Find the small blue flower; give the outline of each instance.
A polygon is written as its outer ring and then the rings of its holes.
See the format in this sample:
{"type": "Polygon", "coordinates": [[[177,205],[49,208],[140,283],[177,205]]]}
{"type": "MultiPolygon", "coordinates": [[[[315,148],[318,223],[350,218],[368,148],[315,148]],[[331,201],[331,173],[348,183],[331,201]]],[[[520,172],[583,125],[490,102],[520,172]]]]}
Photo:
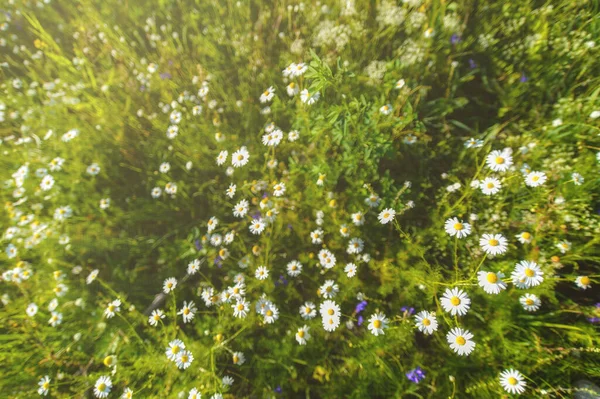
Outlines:
{"type": "Polygon", "coordinates": [[[368,303],[366,300],[363,300],[356,305],[355,309],[355,313],[359,314],[360,313],[365,309],[368,303]]]}
{"type": "Polygon", "coordinates": [[[412,382],[416,384],[417,384],[424,379],[425,379],[426,375],[420,367],[416,367],[416,368],[406,373],[406,377],[412,382]]]}

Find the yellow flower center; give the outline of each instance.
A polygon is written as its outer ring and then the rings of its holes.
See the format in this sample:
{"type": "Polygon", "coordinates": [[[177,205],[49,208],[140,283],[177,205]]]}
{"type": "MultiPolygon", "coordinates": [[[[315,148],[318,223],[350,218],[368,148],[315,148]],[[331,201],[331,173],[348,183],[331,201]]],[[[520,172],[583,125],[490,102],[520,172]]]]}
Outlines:
{"type": "Polygon", "coordinates": [[[108,308],[109,311],[112,312],[115,310],[115,306],[113,305],[109,305],[108,308]]]}
{"type": "Polygon", "coordinates": [[[526,305],[530,306],[534,304],[534,301],[532,299],[528,298],[525,301],[526,305]]]}
{"type": "Polygon", "coordinates": [[[373,321],[373,326],[378,329],[381,328],[382,324],[383,323],[379,320],[377,319],[373,321]]]}
{"type": "Polygon", "coordinates": [[[507,381],[508,383],[508,384],[512,385],[516,385],[517,383],[517,382],[516,378],[512,377],[510,377],[510,379],[509,377],[507,381]]]}
{"type": "Polygon", "coordinates": [[[311,308],[309,307],[305,307],[305,313],[308,314],[311,312],[311,308]]]}
{"type": "Polygon", "coordinates": [[[331,316],[334,315],[334,310],[332,309],[328,309],[327,313],[331,316]]]}
{"type": "Polygon", "coordinates": [[[451,304],[454,306],[458,306],[461,302],[461,301],[458,297],[454,296],[450,299],[451,304]]]}
{"type": "Polygon", "coordinates": [[[182,355],[180,359],[182,361],[180,362],[187,363],[188,361],[188,356],[186,355],[182,355]]]}
{"type": "Polygon", "coordinates": [[[582,276],[584,277],[581,277],[580,282],[582,285],[589,285],[590,283],[590,278],[586,276],[582,276]]]}
{"type": "Polygon", "coordinates": [[[304,330],[299,330],[297,334],[300,338],[302,338],[306,335],[305,334],[304,330]]]}
{"type": "Polygon", "coordinates": [[[540,178],[538,175],[534,175],[532,178],[533,183],[534,182],[537,182],[540,178]]]}
{"type": "Polygon", "coordinates": [[[492,284],[496,283],[498,280],[498,278],[496,274],[491,272],[490,271],[487,275],[487,281],[492,284]]]}
{"type": "Polygon", "coordinates": [[[501,165],[499,164],[504,164],[505,160],[503,157],[500,156],[496,157],[495,162],[495,163],[501,165]]]}
{"type": "Polygon", "coordinates": [[[177,346],[173,346],[171,349],[172,354],[177,354],[180,350],[181,349],[177,346]]]}
{"type": "Polygon", "coordinates": [[[190,314],[190,310],[189,308],[185,308],[183,313],[184,315],[188,315],[190,314]]]}
{"type": "Polygon", "coordinates": [[[236,354],[235,356],[234,354],[233,359],[234,364],[237,364],[239,360],[239,358],[236,354]]]}
{"type": "Polygon", "coordinates": [[[265,91],[263,94],[264,96],[268,96],[270,94],[269,91],[265,91]]]}
{"type": "Polygon", "coordinates": [[[224,257],[226,253],[226,250],[225,249],[221,249],[219,252],[219,256],[224,257]]]}
{"type": "Polygon", "coordinates": [[[494,184],[490,182],[489,183],[488,182],[486,186],[489,190],[490,189],[494,188],[494,184]]]}
{"type": "Polygon", "coordinates": [[[160,320],[160,316],[157,314],[156,313],[153,317],[153,318],[155,321],[159,321],[160,320]]]}
{"type": "Polygon", "coordinates": [[[384,212],[383,218],[387,218],[391,215],[387,212],[385,214],[384,212]]]}
{"type": "Polygon", "coordinates": [[[490,246],[494,246],[494,247],[499,245],[499,241],[495,239],[491,239],[490,241],[489,239],[489,244],[490,246]]]}
{"type": "Polygon", "coordinates": [[[266,315],[269,317],[273,316],[273,311],[271,310],[267,310],[266,315]]]}
{"type": "Polygon", "coordinates": [[[292,265],[291,268],[292,271],[298,270],[297,269],[296,265],[292,265]]]}
{"type": "Polygon", "coordinates": [[[456,343],[457,344],[462,346],[466,344],[466,341],[464,337],[460,336],[458,336],[455,341],[456,343]]]}
{"type": "Polygon", "coordinates": [[[431,325],[431,321],[428,319],[426,318],[422,320],[422,324],[425,326],[427,326],[431,325]]]}
{"type": "Polygon", "coordinates": [[[526,276],[531,278],[531,276],[532,278],[535,274],[534,270],[530,269],[531,268],[526,268],[524,272],[526,276]]]}
{"type": "Polygon", "coordinates": [[[103,391],[106,389],[106,384],[102,383],[101,382],[98,386],[98,390],[102,392],[103,391]]]}
{"type": "Polygon", "coordinates": [[[462,230],[464,226],[463,225],[462,223],[455,223],[453,227],[454,229],[458,231],[462,230]]]}
{"type": "Polygon", "coordinates": [[[525,232],[521,234],[521,237],[526,240],[530,239],[531,238],[531,234],[527,232],[525,232]]]}
{"type": "Polygon", "coordinates": [[[243,154],[242,156],[241,154],[237,156],[237,158],[239,161],[243,160],[244,156],[243,158],[243,154]]]}
{"type": "Polygon", "coordinates": [[[244,305],[242,304],[238,304],[237,307],[238,310],[240,311],[244,310],[244,305]]]}

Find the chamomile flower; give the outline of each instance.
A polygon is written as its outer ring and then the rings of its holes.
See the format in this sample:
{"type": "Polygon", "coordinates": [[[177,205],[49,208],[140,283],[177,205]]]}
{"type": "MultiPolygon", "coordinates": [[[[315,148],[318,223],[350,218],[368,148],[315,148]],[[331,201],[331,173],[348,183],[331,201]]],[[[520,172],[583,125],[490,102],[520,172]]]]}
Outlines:
{"type": "Polygon", "coordinates": [[[364,214],[361,212],[356,212],[351,215],[351,218],[354,225],[359,226],[363,225],[365,220],[364,214]]]}
{"type": "Polygon", "coordinates": [[[306,104],[311,105],[315,103],[319,100],[320,96],[320,95],[319,91],[311,94],[307,89],[304,89],[300,94],[301,101],[306,104]]]}
{"type": "Polygon", "coordinates": [[[268,302],[263,311],[262,314],[264,318],[265,323],[270,324],[274,323],[278,318],[279,316],[279,311],[277,307],[272,303],[268,302]]]}
{"type": "Polygon", "coordinates": [[[288,141],[293,142],[295,142],[299,137],[299,133],[297,130],[293,130],[288,133],[288,141]]]}
{"type": "Polygon", "coordinates": [[[320,309],[319,310],[321,315],[323,319],[330,317],[332,317],[339,318],[341,314],[340,309],[340,308],[335,302],[330,300],[326,300],[320,305],[320,309]]]}
{"type": "Polygon", "coordinates": [[[362,252],[364,248],[364,242],[362,239],[358,238],[355,237],[350,240],[347,247],[347,253],[350,254],[358,254],[362,252]]]}
{"type": "Polygon", "coordinates": [[[220,151],[219,155],[217,156],[216,161],[217,165],[221,166],[222,165],[226,162],[228,155],[228,151],[226,150],[222,150],[224,151],[220,151]]]}
{"type": "Polygon", "coordinates": [[[518,281],[525,285],[528,288],[532,287],[537,286],[543,282],[543,277],[544,273],[536,263],[532,261],[524,261],[518,262],[511,276],[514,281],[518,281]]]}
{"type": "Polygon", "coordinates": [[[98,175],[99,174],[101,170],[100,166],[96,163],[93,163],[87,167],[86,171],[89,175],[94,176],[98,175]]]}
{"type": "Polygon", "coordinates": [[[320,251],[318,255],[320,263],[324,268],[329,269],[333,268],[334,267],[336,263],[336,259],[335,255],[328,250],[324,249],[320,250],[320,251]]]}
{"type": "Polygon", "coordinates": [[[293,65],[292,69],[291,76],[296,77],[301,76],[307,71],[308,67],[305,63],[300,63],[296,64],[291,64],[293,65]]]}
{"type": "Polygon", "coordinates": [[[458,288],[454,288],[452,289],[446,289],[446,290],[441,299],[441,304],[445,311],[450,313],[453,316],[457,315],[462,316],[466,314],[470,307],[471,300],[466,293],[458,288]]]}
{"type": "Polygon", "coordinates": [[[169,343],[165,352],[166,355],[169,360],[174,361],[175,361],[178,354],[184,350],[186,346],[185,345],[181,340],[177,339],[176,339],[170,342],[169,343]]]}
{"type": "Polygon", "coordinates": [[[236,304],[232,305],[232,307],[234,311],[234,317],[241,318],[245,318],[250,308],[249,304],[246,300],[242,298],[237,300],[236,304]]]}
{"type": "Polygon", "coordinates": [[[55,182],[54,178],[50,175],[45,175],[47,176],[44,176],[40,184],[40,188],[44,191],[46,191],[50,190],[53,186],[55,182]]]}
{"type": "Polygon", "coordinates": [[[207,232],[210,233],[215,230],[219,223],[219,220],[215,217],[214,216],[210,218],[207,223],[207,232]]]}
{"type": "Polygon", "coordinates": [[[485,292],[489,294],[498,294],[508,286],[501,280],[504,278],[504,274],[501,272],[496,272],[498,273],[483,271],[478,271],[478,282],[485,292]]]}
{"type": "Polygon", "coordinates": [[[185,324],[191,321],[194,317],[197,310],[193,301],[187,302],[185,300],[182,308],[177,314],[183,316],[183,320],[185,324]]]}
{"type": "Polygon", "coordinates": [[[243,218],[247,213],[249,208],[249,204],[247,200],[241,200],[234,206],[233,211],[233,215],[236,217],[243,218]]]}
{"type": "Polygon", "coordinates": [[[335,331],[339,326],[340,324],[340,320],[339,316],[323,316],[322,319],[322,324],[324,329],[329,332],[335,331]]]}
{"type": "Polygon", "coordinates": [[[53,311],[51,313],[51,317],[48,322],[52,327],[56,327],[56,326],[61,324],[63,316],[62,313],[61,313],[53,311]]]}
{"type": "Polygon", "coordinates": [[[171,292],[176,288],[177,284],[177,280],[173,277],[166,279],[163,284],[163,291],[165,294],[169,294],[171,292]]]}
{"type": "Polygon", "coordinates": [[[29,317],[33,317],[37,314],[38,310],[38,306],[34,303],[30,303],[27,307],[26,309],[26,313],[29,317]]]}
{"type": "Polygon", "coordinates": [[[310,340],[311,336],[309,333],[310,327],[309,327],[305,325],[304,326],[299,328],[296,333],[295,337],[299,345],[306,345],[307,341],[310,340]]]}
{"type": "Polygon", "coordinates": [[[344,237],[348,237],[350,233],[348,228],[346,224],[340,226],[340,234],[344,237]]]}
{"type": "Polygon", "coordinates": [[[531,312],[536,311],[540,308],[541,304],[541,300],[536,295],[532,294],[525,294],[518,299],[525,310],[531,312]]]}
{"type": "Polygon", "coordinates": [[[283,195],[285,192],[286,188],[284,183],[283,182],[279,182],[273,186],[273,194],[275,197],[279,197],[283,195]]]}
{"type": "Polygon", "coordinates": [[[582,175],[576,172],[575,172],[573,173],[572,173],[571,177],[575,185],[579,185],[578,186],[583,184],[585,179],[584,178],[582,175]]]}
{"type": "Polygon", "coordinates": [[[159,187],[155,187],[151,190],[151,194],[152,198],[159,198],[162,193],[162,189],[159,187]]]}
{"type": "Polygon", "coordinates": [[[530,244],[533,238],[530,232],[525,231],[516,235],[516,237],[520,243],[525,244],[530,244]]]}
{"type": "Polygon", "coordinates": [[[201,399],[201,394],[198,390],[197,388],[193,388],[189,391],[188,396],[188,398],[186,399],[201,399]]]}
{"type": "Polygon", "coordinates": [[[129,387],[125,388],[123,393],[121,397],[121,399],[132,399],[133,397],[133,392],[129,387]]]}
{"type": "Polygon", "coordinates": [[[339,286],[332,280],[328,280],[320,287],[320,291],[324,298],[329,299],[335,297],[335,296],[339,291],[339,286]]]}
{"type": "Polygon", "coordinates": [[[159,309],[157,309],[152,311],[151,315],[148,317],[148,321],[151,326],[156,326],[159,322],[160,320],[165,318],[165,315],[163,311],[159,309]]]}
{"type": "Polygon", "coordinates": [[[264,266],[259,266],[256,271],[255,273],[255,277],[259,280],[265,280],[269,275],[269,270],[264,266]]]}
{"type": "Polygon", "coordinates": [[[500,383],[504,390],[512,394],[521,394],[525,392],[526,382],[524,378],[520,372],[516,370],[512,369],[508,369],[503,371],[500,375],[499,379],[500,383]]]}
{"type": "Polygon", "coordinates": [[[397,89],[402,89],[405,85],[405,81],[404,79],[400,79],[396,82],[395,87],[397,89]]]}
{"type": "Polygon", "coordinates": [[[178,136],[179,127],[176,125],[172,125],[170,126],[169,126],[166,133],[166,137],[169,139],[173,139],[178,136]]]}
{"type": "Polygon", "coordinates": [[[51,381],[50,377],[46,375],[47,376],[42,377],[38,383],[39,387],[37,391],[39,395],[44,396],[45,396],[49,393],[50,385],[50,381],[51,381]]]}
{"type": "Polygon", "coordinates": [[[232,355],[232,361],[234,365],[242,366],[245,362],[245,356],[243,352],[234,352],[232,355]]]}
{"type": "Polygon", "coordinates": [[[265,222],[261,219],[260,218],[254,220],[250,223],[249,228],[250,232],[255,235],[260,235],[264,230],[266,226],[265,222]]]}
{"type": "Polygon", "coordinates": [[[299,85],[294,82],[290,82],[286,87],[286,91],[288,95],[288,96],[292,97],[298,94],[299,92],[299,85]]]}
{"type": "Polygon", "coordinates": [[[200,260],[196,259],[188,263],[187,269],[187,273],[191,275],[193,275],[199,271],[201,263],[200,260]]]}
{"type": "Polygon", "coordinates": [[[108,304],[106,310],[105,308],[104,314],[107,319],[114,317],[116,313],[120,312],[121,300],[117,299],[108,304]]]}
{"type": "Polygon", "coordinates": [[[446,337],[449,344],[452,350],[461,356],[468,356],[474,349],[476,345],[474,341],[472,341],[473,335],[467,330],[462,329],[457,327],[448,332],[446,337]]]}
{"type": "Polygon", "coordinates": [[[109,376],[100,376],[95,383],[94,388],[94,395],[98,398],[104,398],[108,397],[109,393],[111,392],[112,386],[112,382],[109,376]]]}
{"type": "Polygon", "coordinates": [[[351,278],[355,276],[357,271],[357,267],[356,264],[352,263],[347,263],[344,269],[345,274],[346,272],[347,277],[351,278]]]}
{"type": "Polygon", "coordinates": [[[291,277],[296,277],[301,274],[302,269],[302,265],[299,261],[295,260],[289,262],[286,267],[288,275],[293,276],[291,277]]]}
{"type": "Polygon", "coordinates": [[[569,241],[563,240],[565,241],[561,241],[556,245],[557,247],[560,251],[563,254],[570,250],[571,248],[571,244],[569,241]]]}
{"type": "Polygon", "coordinates": [[[584,290],[591,287],[591,281],[589,277],[587,276],[578,276],[575,281],[576,285],[580,288],[584,290]]]}
{"type": "Polygon", "coordinates": [[[386,224],[393,220],[394,219],[396,214],[395,210],[394,210],[390,208],[387,208],[380,212],[380,213],[378,217],[379,222],[382,224],[386,224]]]}
{"type": "Polygon", "coordinates": [[[438,329],[438,323],[435,314],[427,311],[421,311],[414,316],[416,321],[415,323],[418,329],[425,334],[430,335],[438,329]]]}
{"type": "Polygon", "coordinates": [[[374,208],[378,207],[381,201],[380,197],[379,196],[375,194],[371,194],[364,201],[366,205],[372,208],[374,208]]]}
{"type": "Polygon", "coordinates": [[[544,172],[534,171],[529,173],[528,173],[526,177],[525,178],[525,182],[527,186],[532,187],[537,187],[543,185],[547,180],[547,178],[544,172]]]}
{"type": "Polygon", "coordinates": [[[163,162],[159,167],[159,172],[163,173],[167,173],[169,172],[171,167],[169,162],[163,162]]]}
{"type": "Polygon", "coordinates": [[[491,177],[487,177],[482,181],[481,181],[479,186],[483,194],[487,195],[491,195],[495,194],[499,192],[502,186],[500,182],[497,178],[491,177]]]}
{"type": "MultiPolygon", "coordinates": [[[[233,385],[234,381],[233,377],[229,376],[224,376],[222,379],[222,384],[224,387],[228,387],[233,385]]],[[[199,397],[198,399],[200,399],[199,397]]]]}
{"type": "Polygon", "coordinates": [[[261,103],[265,103],[271,101],[273,98],[275,94],[275,90],[273,86],[271,86],[262,93],[259,100],[260,100],[261,103]]]}
{"type": "Polygon", "coordinates": [[[310,237],[313,244],[321,244],[323,241],[323,235],[324,233],[322,229],[316,229],[310,233],[310,237]]]}
{"type": "Polygon", "coordinates": [[[177,184],[173,182],[168,182],[167,184],[166,182],[165,188],[164,190],[166,194],[173,195],[175,195],[177,192],[177,184]]]}
{"type": "Polygon", "coordinates": [[[445,225],[445,232],[451,236],[455,236],[458,238],[463,238],[467,236],[471,233],[471,225],[468,223],[459,220],[458,218],[454,217],[446,220],[445,225]]]}
{"type": "Polygon", "coordinates": [[[314,318],[316,315],[316,306],[311,302],[305,302],[299,309],[299,313],[303,319],[308,320],[314,318]]]}
{"type": "Polygon", "coordinates": [[[178,368],[181,369],[187,369],[191,364],[193,362],[194,358],[193,354],[191,352],[187,350],[183,350],[176,355],[175,362],[178,368]]]}
{"type": "Polygon", "coordinates": [[[503,235],[499,234],[483,234],[479,241],[480,246],[486,254],[493,255],[499,255],[505,253],[507,249],[507,239],[503,235]]]}
{"type": "Polygon", "coordinates": [[[496,172],[504,172],[508,170],[513,163],[512,155],[510,149],[505,149],[501,151],[497,150],[492,151],[487,157],[486,162],[490,169],[496,172]]]}
{"type": "Polygon", "coordinates": [[[375,313],[370,317],[369,321],[368,328],[371,333],[376,336],[381,335],[385,335],[384,330],[388,325],[388,321],[385,315],[381,313],[375,313]]]}
{"type": "Polygon", "coordinates": [[[381,114],[386,115],[390,115],[393,110],[392,106],[390,104],[386,104],[386,105],[381,106],[379,110],[381,114]]]}
{"type": "Polygon", "coordinates": [[[246,147],[242,147],[236,151],[232,154],[232,165],[237,168],[240,167],[245,166],[249,161],[249,153],[246,147]]]}

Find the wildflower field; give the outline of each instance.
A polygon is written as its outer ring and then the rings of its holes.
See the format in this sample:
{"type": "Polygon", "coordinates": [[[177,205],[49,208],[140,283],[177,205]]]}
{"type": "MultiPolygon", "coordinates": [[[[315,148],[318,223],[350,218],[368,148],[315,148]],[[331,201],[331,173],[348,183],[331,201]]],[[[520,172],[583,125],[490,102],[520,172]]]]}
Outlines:
{"type": "Polygon", "coordinates": [[[4,0],[0,6],[0,247],[0,398],[9,398],[451,398],[599,398],[600,392],[600,5],[596,0],[512,1],[480,0],[129,0],[4,0]]]}

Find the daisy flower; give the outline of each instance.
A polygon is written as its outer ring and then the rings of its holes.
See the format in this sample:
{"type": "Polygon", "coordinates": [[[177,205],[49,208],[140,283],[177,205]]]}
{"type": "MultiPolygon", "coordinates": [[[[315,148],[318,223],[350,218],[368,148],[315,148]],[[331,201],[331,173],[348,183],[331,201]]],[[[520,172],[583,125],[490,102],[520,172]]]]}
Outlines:
{"type": "Polygon", "coordinates": [[[316,184],[319,186],[323,186],[324,185],[324,181],[326,176],[325,174],[319,174],[316,184]]]}
{"type": "Polygon", "coordinates": [[[340,225],[340,234],[344,237],[348,237],[349,235],[349,229],[346,225],[342,225],[341,227],[340,225]]]}
{"type": "Polygon", "coordinates": [[[236,192],[236,185],[232,183],[228,188],[226,191],[226,193],[227,197],[232,198],[233,198],[236,192]]]}
{"type": "Polygon", "coordinates": [[[270,324],[274,323],[278,318],[279,314],[278,308],[273,304],[272,303],[268,303],[264,310],[262,314],[264,318],[265,323],[270,324]]]}
{"type": "Polygon", "coordinates": [[[275,197],[279,197],[283,195],[285,192],[286,188],[284,183],[280,182],[276,184],[275,184],[273,188],[273,194],[275,197]]]}
{"type": "Polygon", "coordinates": [[[297,130],[293,130],[288,133],[288,141],[293,142],[295,142],[299,137],[299,133],[297,130]]]}
{"type": "Polygon", "coordinates": [[[584,182],[584,177],[580,174],[576,172],[574,173],[572,173],[571,177],[575,185],[582,185],[584,182]]]}
{"type": "Polygon", "coordinates": [[[587,276],[578,276],[575,281],[576,285],[580,288],[584,290],[591,287],[591,281],[589,277],[587,276]]]}
{"type": "Polygon", "coordinates": [[[364,224],[364,219],[365,221],[364,214],[361,212],[356,212],[351,215],[352,221],[356,226],[360,226],[364,224]]]}
{"type": "Polygon", "coordinates": [[[114,317],[117,312],[120,312],[120,308],[121,302],[118,298],[108,304],[106,309],[105,310],[104,314],[107,319],[114,317]]]}
{"type": "Polygon", "coordinates": [[[525,391],[526,383],[523,376],[519,371],[513,369],[509,369],[503,371],[500,375],[499,379],[500,383],[504,390],[512,394],[521,394],[525,391]]]}
{"type": "Polygon", "coordinates": [[[186,350],[183,350],[178,353],[175,359],[176,366],[180,369],[186,369],[190,366],[194,359],[193,355],[190,351],[186,350]]]}
{"type": "Polygon", "coordinates": [[[521,304],[525,310],[531,312],[536,311],[540,308],[541,304],[541,300],[536,295],[532,294],[524,294],[526,295],[520,297],[519,300],[521,304]]]}
{"type": "Polygon", "coordinates": [[[505,149],[501,151],[497,150],[492,151],[486,158],[486,162],[489,168],[496,172],[504,172],[508,170],[513,163],[512,155],[511,154],[510,149],[505,149]]]}
{"type": "Polygon", "coordinates": [[[272,100],[274,96],[275,90],[273,86],[271,86],[262,93],[260,97],[260,101],[261,103],[265,103],[270,101],[272,100]]]}
{"type": "Polygon", "coordinates": [[[365,199],[365,204],[369,206],[370,207],[375,208],[379,206],[380,202],[380,198],[379,196],[375,194],[371,194],[370,196],[365,199]]]}
{"type": "Polygon", "coordinates": [[[362,252],[364,247],[364,242],[362,239],[358,238],[352,238],[349,242],[348,244],[347,251],[348,254],[358,254],[362,252]]]}
{"type": "Polygon", "coordinates": [[[311,105],[315,103],[319,100],[320,96],[320,92],[316,92],[312,94],[306,89],[304,89],[300,94],[301,101],[306,104],[311,105]]]}
{"type": "Polygon", "coordinates": [[[165,193],[172,195],[175,195],[177,191],[177,184],[172,182],[168,182],[165,186],[165,190],[164,188],[165,193]]]}
{"type": "Polygon", "coordinates": [[[498,294],[508,286],[501,280],[504,278],[504,274],[502,272],[492,273],[494,272],[478,271],[478,280],[479,284],[487,294],[498,294]]]}
{"type": "Polygon", "coordinates": [[[289,262],[286,267],[288,275],[293,276],[291,277],[296,277],[301,274],[302,269],[302,265],[299,261],[295,260],[290,262],[289,262]]]}
{"type": "Polygon", "coordinates": [[[385,315],[381,313],[375,313],[370,317],[369,321],[368,328],[371,333],[376,336],[384,334],[384,330],[388,325],[388,321],[385,315]]]}
{"type": "Polygon", "coordinates": [[[188,395],[188,399],[201,399],[201,394],[198,390],[197,388],[193,388],[189,391],[188,395]]]}
{"type": "Polygon", "coordinates": [[[249,204],[247,200],[241,200],[241,201],[237,203],[233,209],[233,215],[240,218],[244,217],[247,213],[249,208],[249,204]]]}
{"type": "Polygon", "coordinates": [[[386,105],[381,106],[379,110],[381,114],[386,115],[390,115],[393,110],[392,106],[390,104],[386,104],[386,105]]]}
{"type": "Polygon", "coordinates": [[[261,234],[264,230],[266,226],[265,222],[262,219],[258,218],[260,219],[253,220],[250,224],[249,229],[251,233],[257,235],[261,234]]]}
{"type": "Polygon", "coordinates": [[[319,252],[318,256],[320,261],[320,263],[324,268],[329,269],[333,268],[335,266],[336,262],[336,258],[329,250],[323,249],[319,252]]]}
{"type": "Polygon", "coordinates": [[[170,342],[169,342],[168,346],[165,352],[166,355],[169,360],[174,361],[176,360],[176,356],[183,350],[185,349],[185,345],[181,340],[177,339],[174,340],[170,342]]]}
{"type": "Polygon", "coordinates": [[[341,314],[339,306],[333,301],[329,300],[325,300],[320,306],[320,313],[323,318],[328,317],[335,317],[339,318],[341,314]]]}
{"type": "Polygon", "coordinates": [[[156,326],[160,320],[165,318],[165,315],[163,311],[159,309],[155,310],[154,309],[148,319],[149,324],[152,326],[156,326]]]}
{"type": "Polygon", "coordinates": [[[248,163],[249,159],[249,153],[246,147],[242,147],[236,151],[232,154],[232,165],[237,168],[240,167],[244,166],[248,163]]]}
{"type": "Polygon", "coordinates": [[[470,300],[465,292],[457,288],[447,289],[443,295],[441,300],[441,304],[445,311],[450,313],[453,316],[457,315],[462,316],[466,314],[470,307],[471,300],[470,300]]]}
{"type": "Polygon", "coordinates": [[[309,333],[310,327],[309,327],[305,325],[304,326],[298,329],[296,335],[295,333],[295,337],[297,341],[300,345],[306,345],[307,342],[311,337],[309,333]]]}
{"type": "MultiPolygon", "coordinates": [[[[233,377],[229,376],[224,376],[222,379],[222,385],[225,387],[232,386],[234,382],[234,381],[233,377]]],[[[199,397],[198,399],[200,399],[199,397]]]]}
{"type": "Polygon", "coordinates": [[[560,242],[556,245],[557,247],[563,254],[567,252],[571,248],[571,244],[570,242],[565,240],[560,242]]]}
{"type": "Polygon", "coordinates": [[[55,181],[53,177],[50,175],[45,175],[40,184],[40,188],[44,191],[46,191],[50,190],[53,186],[55,181]]]}
{"type": "Polygon", "coordinates": [[[171,292],[175,289],[177,285],[177,281],[175,278],[171,277],[166,279],[163,284],[163,291],[165,294],[169,294],[171,292]]]}
{"type": "Polygon", "coordinates": [[[416,321],[416,325],[419,330],[420,331],[428,335],[430,335],[438,329],[438,323],[435,314],[427,311],[421,311],[414,316],[416,321]]]}
{"type": "Polygon", "coordinates": [[[259,266],[256,271],[255,273],[255,277],[260,280],[265,280],[269,275],[269,270],[264,266],[259,266]]]}
{"type": "Polygon", "coordinates": [[[221,151],[216,159],[216,162],[218,166],[222,165],[226,162],[228,155],[228,151],[224,150],[222,151],[221,151]]]}
{"type": "Polygon", "coordinates": [[[244,299],[238,299],[235,305],[231,306],[234,310],[234,317],[240,318],[244,318],[246,317],[249,310],[249,303],[244,299]]]}
{"type": "Polygon", "coordinates": [[[108,397],[112,387],[112,382],[109,376],[101,376],[96,382],[94,386],[94,395],[99,398],[104,398],[108,397]]]}
{"type": "Polygon", "coordinates": [[[299,312],[303,319],[308,320],[314,318],[316,315],[316,309],[315,305],[311,302],[306,302],[299,308],[299,312]]]}
{"type": "Polygon", "coordinates": [[[201,263],[200,260],[196,259],[188,263],[187,269],[187,273],[191,275],[193,275],[199,271],[201,263]]]}
{"type": "Polygon", "coordinates": [[[320,291],[324,298],[329,299],[335,297],[335,295],[339,292],[339,288],[337,284],[332,280],[328,280],[320,287],[320,291]]]}
{"type": "Polygon", "coordinates": [[[183,316],[183,320],[185,324],[191,321],[194,317],[197,310],[193,301],[187,302],[185,300],[182,308],[177,314],[183,316]]]}
{"type": "Polygon", "coordinates": [[[460,328],[454,328],[449,332],[448,332],[446,337],[451,349],[461,356],[465,355],[468,356],[474,349],[476,345],[472,340],[473,336],[468,330],[464,330],[460,328]]]}
{"type": "Polygon", "coordinates": [[[308,68],[305,63],[300,63],[296,64],[291,64],[293,65],[292,69],[291,76],[296,77],[301,76],[306,72],[308,68]]]}
{"type": "Polygon", "coordinates": [[[38,383],[39,387],[37,391],[39,395],[44,396],[45,396],[49,393],[50,383],[51,380],[49,376],[45,375],[47,376],[42,377],[38,383]]]}
{"type": "MultiPolygon", "coordinates": [[[[37,313],[38,309],[38,307],[35,303],[31,303],[27,306],[26,310],[26,314],[30,317],[34,317],[37,313]]],[[[588,280],[589,282],[589,279],[588,280]]]]}
{"type": "Polygon", "coordinates": [[[288,95],[288,96],[292,97],[298,94],[299,93],[299,89],[298,85],[294,82],[290,82],[286,87],[286,91],[288,95]]]}
{"type": "Polygon", "coordinates": [[[151,194],[152,198],[159,198],[162,193],[162,189],[159,187],[155,187],[151,190],[151,194]]]}
{"type": "Polygon", "coordinates": [[[460,220],[455,217],[446,220],[445,225],[445,232],[451,236],[455,236],[458,238],[463,238],[467,236],[471,233],[471,225],[460,220]]]}
{"type": "Polygon", "coordinates": [[[349,263],[345,266],[344,271],[347,275],[350,278],[355,276],[357,271],[357,266],[353,263],[349,263]]]}
{"type": "Polygon", "coordinates": [[[161,173],[165,173],[169,172],[170,168],[170,163],[166,162],[164,162],[159,166],[159,170],[161,173]]]}
{"type": "Polygon", "coordinates": [[[503,235],[499,234],[483,234],[479,241],[479,243],[485,253],[491,255],[499,255],[505,253],[507,249],[507,240],[503,235]]]}
{"type": "Polygon", "coordinates": [[[100,204],[99,205],[100,209],[105,210],[109,208],[110,206],[110,198],[105,198],[100,200],[100,204]]]}
{"type": "Polygon", "coordinates": [[[324,316],[323,315],[322,320],[323,327],[326,331],[331,332],[335,330],[339,327],[340,323],[340,318],[335,316],[324,316]]]}
{"type": "Polygon", "coordinates": [[[479,186],[483,194],[488,195],[492,195],[497,193],[500,191],[501,185],[500,181],[496,178],[492,177],[488,177],[481,181],[479,186]]]}
{"type": "Polygon", "coordinates": [[[232,355],[232,360],[234,365],[236,365],[240,366],[245,363],[245,356],[243,352],[234,352],[232,355]]]}
{"type": "Polygon", "coordinates": [[[62,313],[61,313],[53,311],[51,313],[51,317],[48,322],[52,327],[56,327],[56,326],[61,324],[62,322],[62,317],[63,319],[62,313]]]}
{"type": "Polygon", "coordinates": [[[121,399],[132,399],[133,395],[133,391],[129,388],[125,388],[123,393],[121,397],[121,399]]]}
{"type": "Polygon", "coordinates": [[[532,287],[537,286],[543,282],[543,277],[544,273],[536,263],[532,261],[524,261],[518,262],[511,276],[514,281],[518,281],[525,285],[528,288],[532,287]]]}
{"type": "Polygon", "coordinates": [[[525,178],[525,182],[527,186],[532,187],[537,187],[543,185],[547,180],[547,178],[544,172],[534,171],[529,173],[528,173],[526,177],[525,178]]]}
{"type": "Polygon", "coordinates": [[[402,89],[405,85],[405,81],[404,79],[400,79],[396,82],[395,87],[397,89],[402,89]]]}
{"type": "Polygon", "coordinates": [[[176,136],[177,138],[179,127],[176,125],[170,125],[167,130],[166,135],[168,139],[174,139],[176,136]]]}
{"type": "Polygon", "coordinates": [[[395,210],[394,210],[390,208],[387,208],[380,212],[380,213],[378,217],[379,222],[382,224],[386,224],[393,220],[394,219],[396,214],[395,210]]]}
{"type": "Polygon", "coordinates": [[[522,232],[516,235],[516,237],[520,243],[525,244],[530,244],[533,238],[531,234],[531,233],[524,231],[526,232],[522,232]]]}
{"type": "Polygon", "coordinates": [[[245,284],[242,282],[238,282],[237,284],[232,287],[228,287],[228,291],[231,296],[237,300],[241,300],[245,294],[245,284]]]}
{"type": "Polygon", "coordinates": [[[99,174],[101,170],[100,166],[96,163],[92,163],[94,164],[89,165],[86,170],[87,173],[92,176],[95,176],[99,174]]]}

